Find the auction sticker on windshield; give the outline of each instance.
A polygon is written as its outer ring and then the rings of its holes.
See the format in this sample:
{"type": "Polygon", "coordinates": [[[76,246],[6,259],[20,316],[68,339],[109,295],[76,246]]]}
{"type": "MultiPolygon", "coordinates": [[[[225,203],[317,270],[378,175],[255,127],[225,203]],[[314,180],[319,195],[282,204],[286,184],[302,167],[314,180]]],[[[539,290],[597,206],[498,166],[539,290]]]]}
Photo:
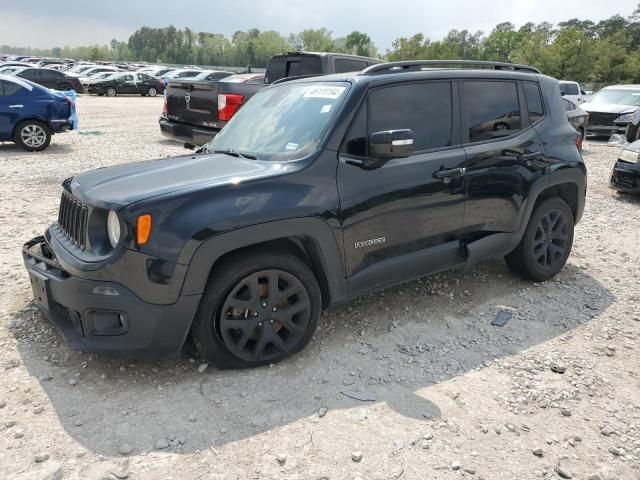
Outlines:
{"type": "Polygon", "coordinates": [[[346,87],[340,86],[315,86],[309,87],[304,96],[306,98],[317,98],[332,99],[336,99],[345,91],[346,87]]]}

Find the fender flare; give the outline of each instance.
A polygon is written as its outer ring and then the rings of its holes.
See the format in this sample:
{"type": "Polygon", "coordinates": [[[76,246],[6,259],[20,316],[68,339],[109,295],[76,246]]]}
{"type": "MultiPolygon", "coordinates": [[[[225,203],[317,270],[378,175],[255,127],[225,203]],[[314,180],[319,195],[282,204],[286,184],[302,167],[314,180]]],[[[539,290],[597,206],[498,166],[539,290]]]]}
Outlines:
{"type": "Polygon", "coordinates": [[[325,278],[329,296],[329,303],[334,303],[345,300],[348,292],[341,252],[332,229],[327,222],[322,219],[314,217],[304,217],[269,222],[241,228],[213,236],[201,243],[192,256],[187,274],[182,289],[182,295],[198,295],[203,293],[211,271],[217,261],[224,255],[233,251],[268,241],[298,237],[303,237],[310,240],[317,250],[320,267],[325,278]]]}

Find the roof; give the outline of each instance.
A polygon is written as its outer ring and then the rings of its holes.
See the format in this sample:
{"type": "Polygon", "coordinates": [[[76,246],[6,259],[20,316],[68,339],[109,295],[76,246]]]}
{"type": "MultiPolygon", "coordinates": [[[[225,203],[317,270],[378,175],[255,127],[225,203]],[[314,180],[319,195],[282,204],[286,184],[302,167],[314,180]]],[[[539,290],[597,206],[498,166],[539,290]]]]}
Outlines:
{"type": "Polygon", "coordinates": [[[302,51],[292,51],[281,54],[275,55],[273,57],[296,55],[304,55],[323,56],[328,56],[349,57],[355,59],[364,59],[369,61],[373,61],[379,63],[382,61],[371,57],[360,56],[351,54],[331,52],[324,52],[302,51]]]}

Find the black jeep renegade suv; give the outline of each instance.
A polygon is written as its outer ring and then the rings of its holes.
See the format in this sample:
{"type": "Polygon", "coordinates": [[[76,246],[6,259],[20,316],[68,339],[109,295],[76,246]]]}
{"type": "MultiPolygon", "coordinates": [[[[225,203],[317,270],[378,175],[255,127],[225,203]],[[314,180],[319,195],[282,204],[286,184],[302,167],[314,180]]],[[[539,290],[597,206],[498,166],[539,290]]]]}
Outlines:
{"type": "Polygon", "coordinates": [[[572,246],[575,223],[581,218],[585,201],[586,169],[576,145],[576,133],[567,120],[557,81],[530,67],[510,64],[421,61],[374,65],[363,72],[293,80],[269,87],[254,96],[215,139],[198,154],[98,169],[64,181],[58,220],[41,236],[25,244],[23,252],[37,304],[78,349],[145,357],[176,356],[189,334],[203,356],[219,367],[234,368],[270,364],[302,349],[312,338],[322,309],[335,303],[437,271],[504,255],[511,270],[535,282],[550,279],[563,268],[572,246]]]}

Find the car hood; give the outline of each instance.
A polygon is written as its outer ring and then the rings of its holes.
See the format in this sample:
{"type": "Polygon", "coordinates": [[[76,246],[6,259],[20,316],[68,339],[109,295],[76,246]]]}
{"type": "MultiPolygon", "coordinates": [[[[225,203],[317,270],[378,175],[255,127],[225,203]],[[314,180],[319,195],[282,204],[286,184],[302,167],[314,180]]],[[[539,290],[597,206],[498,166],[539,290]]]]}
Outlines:
{"type": "Polygon", "coordinates": [[[602,113],[607,113],[622,114],[631,113],[637,110],[639,107],[631,105],[609,104],[605,104],[585,102],[579,106],[587,112],[602,113]]]}
{"type": "Polygon", "coordinates": [[[102,168],[84,173],[65,181],[64,187],[72,192],[74,196],[84,203],[101,208],[118,209],[139,201],[162,195],[188,190],[218,187],[226,185],[237,185],[247,181],[284,174],[296,168],[290,164],[270,161],[257,161],[220,154],[191,155],[154,160],[102,168]]]}

